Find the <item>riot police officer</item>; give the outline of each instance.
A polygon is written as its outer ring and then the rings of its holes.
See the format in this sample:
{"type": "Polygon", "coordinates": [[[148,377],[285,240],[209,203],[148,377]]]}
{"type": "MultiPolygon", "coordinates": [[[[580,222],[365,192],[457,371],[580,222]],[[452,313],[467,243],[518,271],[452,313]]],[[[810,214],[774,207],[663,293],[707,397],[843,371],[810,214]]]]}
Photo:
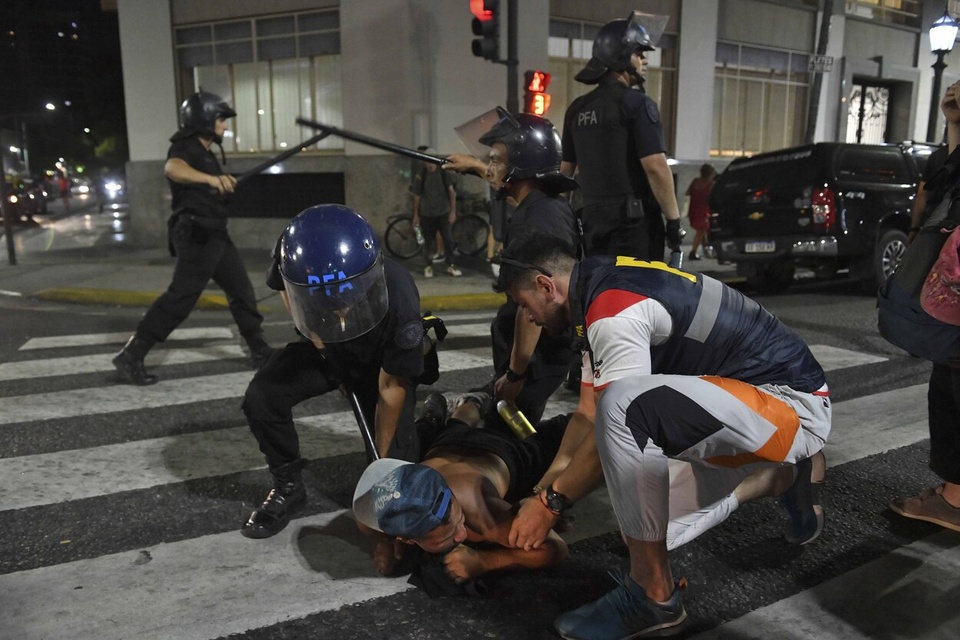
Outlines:
{"type": "Polygon", "coordinates": [[[659,112],[655,101],[641,90],[647,62],[644,53],[655,49],[650,37],[634,12],[628,19],[614,20],[603,26],[594,41],[591,60],[575,77],[579,82],[598,85],[595,89],[571,103],[565,114],[561,171],[571,177],[578,168],[584,206],[580,212],[586,254],[623,254],[645,259],[662,260],[664,256],[664,234],[672,247],[678,248],[681,240],[680,214],[675,193],[673,177],[665,155],[666,149],[659,112]],[[666,217],[665,230],[662,215],[666,217]]]}
{"type": "Polygon", "coordinates": [[[425,380],[424,331],[419,308],[419,293],[408,270],[383,256],[376,234],[359,212],[339,204],[322,204],[308,208],[294,218],[278,240],[266,284],[279,291],[302,339],[284,346],[261,367],[248,386],[242,408],[273,476],[274,486],[261,506],[252,512],[241,532],[249,538],[267,538],[285,528],[292,514],[305,505],[306,493],[301,477],[302,461],[292,410],[299,402],[337,389],[356,394],[365,418],[374,425],[377,455],[417,462],[419,453],[414,421],[415,387],[419,380],[432,384],[438,371],[434,368],[425,380]]]}
{"type": "Polygon", "coordinates": [[[164,171],[170,185],[173,213],[169,221],[171,251],[177,258],[172,280],[166,291],[149,307],[133,335],[112,362],[123,376],[137,386],[157,383],[158,377],[145,371],[143,359],[156,342],[163,342],[174,329],[187,318],[209,281],[213,279],[226,293],[230,311],[251,353],[252,364],[257,367],[273,352],[264,339],[261,326],[263,319],[257,308],[254,289],[240,256],[227,232],[227,213],[224,197],[235,190],[236,178],[225,173],[211,149],[212,144],[220,145],[227,127],[226,120],[236,116],[236,112],[217,94],[201,91],[188,96],[179,109],[180,128],[171,138],[164,171]]]}
{"type": "MultiPolygon", "coordinates": [[[[455,153],[445,168],[461,171],[479,172],[480,168],[497,193],[497,197],[517,203],[504,232],[504,246],[513,238],[526,233],[541,233],[558,237],[576,251],[581,247],[579,233],[571,206],[558,194],[578,189],[576,181],[560,173],[561,142],[559,133],[549,120],[532,114],[513,115],[498,107],[495,111],[476,118],[474,122],[485,123],[488,128],[476,139],[466,139],[472,127],[459,127],[458,132],[469,149],[474,150],[477,158],[455,153]],[[485,167],[479,158],[486,156],[489,160],[485,167]]],[[[569,337],[552,337],[541,333],[540,328],[523,317],[522,310],[510,299],[500,308],[491,326],[494,365],[496,376],[494,388],[497,395],[513,402],[533,424],[539,421],[549,398],[563,381],[576,355],[571,349],[569,337]]],[[[491,414],[484,418],[497,422],[499,417],[491,414]]]]}

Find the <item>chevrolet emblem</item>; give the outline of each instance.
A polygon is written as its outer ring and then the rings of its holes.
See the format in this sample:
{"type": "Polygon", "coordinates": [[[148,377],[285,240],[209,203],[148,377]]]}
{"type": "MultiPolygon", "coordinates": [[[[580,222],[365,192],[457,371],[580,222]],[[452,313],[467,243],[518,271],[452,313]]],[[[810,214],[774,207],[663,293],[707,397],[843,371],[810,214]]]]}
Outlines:
{"type": "Polygon", "coordinates": [[[764,213],[757,211],[754,212],[750,214],[749,214],[748,218],[753,221],[757,221],[763,218],[764,217],[764,213]]]}

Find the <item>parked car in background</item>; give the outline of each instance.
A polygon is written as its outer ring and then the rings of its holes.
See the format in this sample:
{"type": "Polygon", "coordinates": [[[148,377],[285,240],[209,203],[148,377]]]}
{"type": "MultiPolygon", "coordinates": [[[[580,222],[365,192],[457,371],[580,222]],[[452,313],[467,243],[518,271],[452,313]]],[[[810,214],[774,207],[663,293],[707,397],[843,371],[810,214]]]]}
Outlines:
{"type": "Polygon", "coordinates": [[[784,289],[793,281],[797,267],[810,269],[817,277],[831,277],[843,271],[874,291],[895,269],[906,248],[912,207],[923,167],[936,146],[909,142],[900,144],[868,145],[841,143],[818,143],[736,159],[717,177],[710,198],[711,220],[710,243],[719,261],[736,263],[737,273],[747,278],[748,286],[766,294],[784,289]]]}

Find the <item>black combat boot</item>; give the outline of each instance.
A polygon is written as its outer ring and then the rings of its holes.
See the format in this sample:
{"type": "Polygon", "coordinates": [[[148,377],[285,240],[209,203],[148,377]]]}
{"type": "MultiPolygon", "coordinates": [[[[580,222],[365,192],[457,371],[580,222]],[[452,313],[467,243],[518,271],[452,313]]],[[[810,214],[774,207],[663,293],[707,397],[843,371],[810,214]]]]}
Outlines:
{"type": "Polygon", "coordinates": [[[127,380],[136,385],[143,386],[155,384],[158,380],[157,376],[146,372],[144,366],[144,358],[154,343],[152,340],[134,334],[128,341],[122,350],[112,359],[112,363],[115,367],[127,380]]]}
{"type": "Polygon", "coordinates": [[[274,477],[274,487],[269,493],[261,506],[252,512],[242,529],[242,534],[249,538],[259,539],[271,537],[285,528],[289,522],[291,516],[302,508],[306,502],[306,493],[301,477],[302,460],[297,460],[270,471],[274,477]]]}
{"type": "Polygon", "coordinates": [[[271,348],[264,338],[263,333],[244,338],[250,350],[250,354],[251,364],[253,368],[258,370],[277,349],[271,348]]]}

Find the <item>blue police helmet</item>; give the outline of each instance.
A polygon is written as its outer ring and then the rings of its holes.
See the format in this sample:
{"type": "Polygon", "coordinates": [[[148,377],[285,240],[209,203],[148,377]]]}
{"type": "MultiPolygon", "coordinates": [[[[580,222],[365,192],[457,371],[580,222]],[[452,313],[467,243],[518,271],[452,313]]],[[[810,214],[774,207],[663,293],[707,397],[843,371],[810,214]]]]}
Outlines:
{"type": "Polygon", "coordinates": [[[304,336],[327,343],[341,342],[355,338],[373,329],[387,315],[388,299],[382,254],[377,237],[367,221],[354,209],[338,204],[320,204],[304,210],[289,223],[280,240],[280,273],[284,280],[285,298],[298,329],[304,336]]]}

